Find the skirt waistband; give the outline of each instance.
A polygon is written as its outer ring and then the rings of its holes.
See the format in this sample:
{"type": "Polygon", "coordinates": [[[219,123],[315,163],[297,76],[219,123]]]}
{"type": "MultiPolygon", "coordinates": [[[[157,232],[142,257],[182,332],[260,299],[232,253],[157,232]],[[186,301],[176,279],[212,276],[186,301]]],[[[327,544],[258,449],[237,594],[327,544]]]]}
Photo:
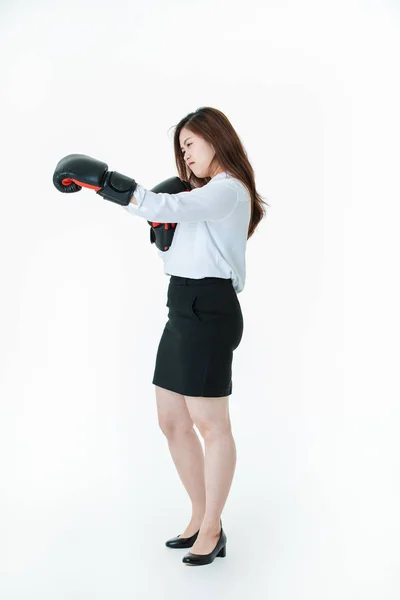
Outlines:
{"type": "Polygon", "coordinates": [[[232,282],[231,278],[207,277],[196,279],[187,277],[183,277],[174,275],[170,275],[170,283],[174,285],[181,285],[185,286],[194,285],[200,285],[212,283],[227,283],[231,284],[232,282]]]}

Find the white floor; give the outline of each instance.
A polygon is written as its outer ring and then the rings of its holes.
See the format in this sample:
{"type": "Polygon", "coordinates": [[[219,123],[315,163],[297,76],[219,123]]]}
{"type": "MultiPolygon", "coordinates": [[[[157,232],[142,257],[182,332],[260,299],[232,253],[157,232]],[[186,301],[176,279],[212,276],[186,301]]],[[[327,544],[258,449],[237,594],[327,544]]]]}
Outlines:
{"type": "Polygon", "coordinates": [[[85,478],[82,467],[75,472],[54,472],[52,477],[42,478],[46,463],[33,465],[25,455],[26,469],[32,468],[31,477],[22,469],[12,478],[8,472],[9,487],[1,489],[0,598],[42,600],[157,598],[167,599],[190,593],[191,598],[243,598],[249,595],[277,600],[365,600],[374,599],[397,600],[399,596],[399,547],[400,521],[394,496],[400,491],[392,476],[399,459],[394,451],[397,432],[383,419],[347,417],[346,424],[332,418],[289,418],[281,416],[270,419],[263,438],[242,431],[235,434],[238,456],[234,480],[223,515],[223,525],[228,538],[226,558],[217,558],[209,566],[189,567],[180,562],[187,550],[165,548],[165,540],[181,532],[189,517],[189,501],[173,464],[163,437],[154,431],[153,452],[139,454],[130,462],[123,458],[111,468],[114,457],[95,474],[95,459],[85,478]]]}

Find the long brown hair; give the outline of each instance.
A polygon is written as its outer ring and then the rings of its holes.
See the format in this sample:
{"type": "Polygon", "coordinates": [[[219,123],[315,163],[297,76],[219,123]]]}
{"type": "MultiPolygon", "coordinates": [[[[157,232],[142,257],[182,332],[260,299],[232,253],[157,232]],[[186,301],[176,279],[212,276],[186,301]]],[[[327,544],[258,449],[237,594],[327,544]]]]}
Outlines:
{"type": "Polygon", "coordinates": [[[210,165],[211,171],[218,165],[225,171],[242,182],[247,189],[251,198],[251,214],[247,240],[251,237],[259,223],[266,216],[266,210],[263,205],[270,206],[256,190],[254,171],[250,163],[245,149],[238,135],[228,119],[220,110],[210,107],[200,107],[194,112],[188,114],[175,126],[174,139],[174,146],[175,160],[179,178],[189,183],[192,189],[204,186],[210,181],[211,177],[199,178],[189,169],[182,154],[179,139],[180,133],[183,127],[201,137],[215,149],[215,155],[210,165]]]}

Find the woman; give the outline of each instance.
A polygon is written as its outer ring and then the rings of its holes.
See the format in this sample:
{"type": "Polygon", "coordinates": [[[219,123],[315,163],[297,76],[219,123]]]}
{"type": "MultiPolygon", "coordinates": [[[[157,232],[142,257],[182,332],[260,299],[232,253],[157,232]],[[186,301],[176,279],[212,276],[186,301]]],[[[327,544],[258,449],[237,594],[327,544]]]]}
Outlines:
{"type": "Polygon", "coordinates": [[[69,155],[58,164],[53,180],[60,191],[78,191],[76,185],[89,187],[107,199],[117,202],[134,215],[159,223],[177,223],[169,251],[158,251],[164,262],[164,272],[171,277],[167,295],[168,319],[159,343],[153,379],[159,424],[167,439],[172,458],[192,503],[192,517],[183,532],[165,543],[169,548],[192,548],[182,559],[185,564],[194,565],[209,564],[216,556],[225,557],[227,539],[222,526],[221,515],[232,483],[236,462],[236,451],[229,414],[229,396],[232,392],[232,368],[233,352],[239,345],[243,332],[243,316],[237,296],[244,288],[246,271],[245,260],[246,244],[264,215],[263,201],[255,188],[254,173],[238,135],[225,115],[212,107],[202,107],[180,120],[174,132],[175,161],[180,179],[190,183],[191,190],[173,194],[152,192],[130,179],[107,170],[107,165],[83,155],[69,155]],[[205,457],[199,438],[194,429],[195,424],[204,441],[205,457]]]}
{"type": "MultiPolygon", "coordinates": [[[[158,254],[164,259],[165,273],[171,276],[168,291],[168,320],[159,344],[153,380],[156,387],[156,398],[159,424],[167,439],[172,458],[192,502],[192,517],[183,532],[165,543],[170,548],[192,548],[182,561],[187,564],[205,564],[226,553],[226,537],[222,528],[221,516],[231,485],[236,463],[236,449],[230,422],[228,401],[232,390],[231,371],[233,352],[242,340],[243,318],[237,296],[243,289],[245,282],[245,255],[247,239],[252,235],[263,214],[262,201],[255,190],[254,173],[238,136],[225,115],[213,108],[203,107],[183,118],[176,127],[174,137],[175,159],[180,179],[190,182],[193,190],[173,195],[174,201],[169,204],[170,196],[159,194],[155,201],[164,208],[153,216],[158,222],[178,222],[170,250],[158,254]],[[204,441],[205,458],[200,441],[192,425],[198,429],[204,441]]],[[[135,205],[143,208],[150,205],[149,193],[139,187],[126,210],[136,212],[135,205]]]]}

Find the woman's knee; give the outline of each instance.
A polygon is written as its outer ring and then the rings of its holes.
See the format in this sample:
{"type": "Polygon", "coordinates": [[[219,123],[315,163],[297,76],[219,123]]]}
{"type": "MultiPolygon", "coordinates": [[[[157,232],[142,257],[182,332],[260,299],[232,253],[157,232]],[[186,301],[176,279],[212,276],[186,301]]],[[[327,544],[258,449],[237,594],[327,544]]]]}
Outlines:
{"type": "Polygon", "coordinates": [[[190,415],[183,395],[155,385],[156,391],[156,397],[158,421],[160,427],[162,431],[167,437],[171,437],[177,434],[185,433],[193,429],[194,423],[190,415]]]}
{"type": "Polygon", "coordinates": [[[229,396],[212,398],[210,397],[197,397],[185,396],[186,405],[190,416],[203,438],[224,435],[231,432],[231,423],[229,411],[229,396]]]}

